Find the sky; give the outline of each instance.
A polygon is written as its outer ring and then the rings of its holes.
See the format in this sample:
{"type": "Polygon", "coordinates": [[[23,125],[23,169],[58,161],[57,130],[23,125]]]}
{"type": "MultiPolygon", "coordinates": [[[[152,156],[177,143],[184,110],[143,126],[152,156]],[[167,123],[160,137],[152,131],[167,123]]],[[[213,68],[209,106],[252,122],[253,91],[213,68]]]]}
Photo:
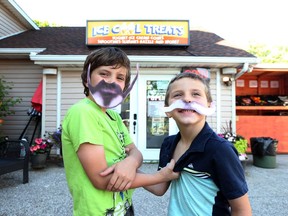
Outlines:
{"type": "Polygon", "coordinates": [[[288,16],[285,0],[178,0],[174,1],[160,0],[121,0],[75,0],[14,0],[32,20],[45,21],[61,26],[86,26],[86,20],[189,20],[190,29],[197,29],[212,32],[240,47],[247,48],[249,44],[262,44],[269,47],[282,46],[288,46],[288,30],[287,26],[288,16]]]}

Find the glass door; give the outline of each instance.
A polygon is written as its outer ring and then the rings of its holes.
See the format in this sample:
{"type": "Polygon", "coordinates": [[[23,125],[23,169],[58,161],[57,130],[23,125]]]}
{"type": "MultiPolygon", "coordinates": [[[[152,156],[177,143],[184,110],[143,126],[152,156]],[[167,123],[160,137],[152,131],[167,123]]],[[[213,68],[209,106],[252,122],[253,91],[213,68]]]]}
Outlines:
{"type": "Polygon", "coordinates": [[[174,120],[168,118],[163,110],[164,104],[165,95],[167,87],[172,77],[171,75],[142,75],[138,81],[137,97],[138,111],[137,113],[134,113],[134,125],[136,123],[137,141],[138,141],[137,145],[140,151],[142,152],[144,160],[158,160],[160,147],[165,137],[174,132],[177,128],[174,120]]]}

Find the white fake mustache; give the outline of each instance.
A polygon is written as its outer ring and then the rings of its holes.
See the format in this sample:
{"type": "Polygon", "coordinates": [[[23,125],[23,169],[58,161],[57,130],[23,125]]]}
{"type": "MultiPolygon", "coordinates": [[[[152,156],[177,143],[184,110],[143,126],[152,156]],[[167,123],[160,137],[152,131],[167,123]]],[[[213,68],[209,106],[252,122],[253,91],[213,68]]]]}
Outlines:
{"type": "Polygon", "coordinates": [[[209,116],[214,114],[216,110],[216,107],[214,102],[212,102],[210,107],[205,107],[198,103],[193,101],[193,102],[188,103],[183,101],[184,100],[176,100],[176,101],[172,103],[169,107],[164,107],[164,112],[170,112],[174,110],[175,109],[179,109],[194,110],[198,113],[202,115],[204,115],[209,116]]]}

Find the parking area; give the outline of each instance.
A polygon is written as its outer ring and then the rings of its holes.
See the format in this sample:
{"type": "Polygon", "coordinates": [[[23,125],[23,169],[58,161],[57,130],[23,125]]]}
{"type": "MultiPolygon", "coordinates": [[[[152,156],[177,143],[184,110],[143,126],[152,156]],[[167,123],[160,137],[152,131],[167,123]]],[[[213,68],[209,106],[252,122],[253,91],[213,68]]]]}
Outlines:
{"type": "MultiPolygon", "coordinates": [[[[72,201],[66,183],[64,168],[55,163],[48,163],[47,168],[40,170],[29,170],[29,184],[22,184],[22,172],[18,171],[0,176],[0,216],[56,216],[72,216],[72,201]]],[[[287,179],[288,173],[288,155],[276,155],[276,160],[277,164],[276,168],[270,169],[257,167],[253,165],[253,157],[249,154],[249,159],[245,165],[245,173],[249,188],[249,195],[253,211],[253,215],[270,216],[284,216],[288,215],[288,183],[287,179]]],[[[158,197],[153,195],[139,187],[134,194],[134,200],[135,212],[137,216],[165,216],[169,197],[169,192],[162,197],[158,197]]],[[[146,172],[154,172],[157,168],[157,164],[147,164],[145,163],[141,169],[146,172]]]]}

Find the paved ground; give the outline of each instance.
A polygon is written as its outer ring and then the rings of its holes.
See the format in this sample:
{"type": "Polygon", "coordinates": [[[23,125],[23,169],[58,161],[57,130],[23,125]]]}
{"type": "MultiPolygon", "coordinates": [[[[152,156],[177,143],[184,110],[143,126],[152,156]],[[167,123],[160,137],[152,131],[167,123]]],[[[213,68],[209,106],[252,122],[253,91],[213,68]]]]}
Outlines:
{"type": "MultiPolygon", "coordinates": [[[[50,163],[47,168],[40,170],[30,170],[30,180],[28,184],[22,184],[22,174],[20,171],[0,176],[0,216],[72,216],[72,201],[67,186],[63,167],[59,167],[54,163],[50,163]]],[[[249,186],[249,194],[254,216],[288,216],[288,155],[276,155],[277,167],[273,169],[260,168],[252,165],[252,156],[250,155],[245,167],[246,178],[249,186]]],[[[157,197],[142,189],[137,189],[134,194],[134,203],[137,216],[165,216],[169,197],[169,192],[162,197],[157,197]]],[[[153,172],[157,169],[157,164],[144,164],[142,170],[146,172],[153,172]]]]}

